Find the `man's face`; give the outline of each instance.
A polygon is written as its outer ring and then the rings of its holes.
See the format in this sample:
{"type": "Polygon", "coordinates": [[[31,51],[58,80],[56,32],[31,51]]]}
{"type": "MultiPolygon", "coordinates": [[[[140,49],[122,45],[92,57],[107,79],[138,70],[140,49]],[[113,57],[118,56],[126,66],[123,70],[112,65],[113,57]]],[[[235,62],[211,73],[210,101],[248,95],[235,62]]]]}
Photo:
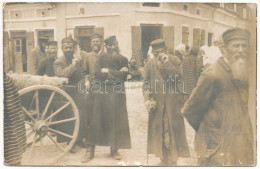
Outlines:
{"type": "Polygon", "coordinates": [[[48,56],[52,58],[56,58],[57,56],[57,46],[49,46],[48,51],[48,56]]]}
{"type": "Polygon", "coordinates": [[[63,43],[62,45],[62,49],[64,54],[66,58],[71,59],[73,58],[74,50],[74,44],[72,43],[63,43]]]}
{"type": "Polygon", "coordinates": [[[224,49],[224,53],[225,52],[228,59],[231,63],[241,58],[242,59],[246,60],[249,54],[249,44],[247,40],[239,39],[234,39],[227,43],[224,49]]]}
{"type": "Polygon", "coordinates": [[[158,48],[160,49],[152,50],[152,54],[153,53],[155,58],[156,58],[167,51],[166,50],[165,48],[158,48]]]}
{"type": "Polygon", "coordinates": [[[117,56],[119,54],[118,45],[117,41],[113,41],[111,44],[107,45],[106,46],[108,54],[110,54],[112,56],[117,56]]]}
{"type": "Polygon", "coordinates": [[[39,44],[39,46],[42,52],[45,53],[45,48],[47,44],[45,41],[40,41],[39,44]]]}
{"type": "Polygon", "coordinates": [[[234,78],[245,82],[247,81],[247,75],[248,77],[247,70],[247,62],[249,55],[249,43],[247,40],[239,39],[235,39],[230,41],[225,45],[224,50],[224,55],[227,59],[230,64],[234,78]]]}
{"type": "Polygon", "coordinates": [[[93,38],[91,41],[91,45],[92,49],[95,53],[99,52],[101,50],[102,42],[100,38],[93,38]]]}

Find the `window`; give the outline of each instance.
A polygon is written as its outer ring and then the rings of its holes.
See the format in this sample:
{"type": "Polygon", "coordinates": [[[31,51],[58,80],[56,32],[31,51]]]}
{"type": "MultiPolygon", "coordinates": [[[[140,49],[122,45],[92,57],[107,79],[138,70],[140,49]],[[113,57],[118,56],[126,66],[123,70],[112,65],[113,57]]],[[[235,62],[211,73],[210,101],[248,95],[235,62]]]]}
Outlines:
{"type": "Polygon", "coordinates": [[[188,11],[189,10],[189,6],[186,4],[184,4],[183,7],[183,11],[188,11]]]}
{"type": "Polygon", "coordinates": [[[230,10],[234,11],[235,10],[234,3],[226,3],[225,6],[228,10],[230,10]]]}
{"type": "Polygon", "coordinates": [[[182,29],[182,44],[189,45],[189,27],[183,26],[182,29]]]}
{"type": "Polygon", "coordinates": [[[160,5],[160,3],[142,3],[142,6],[147,7],[159,7],[160,5]]]}
{"type": "Polygon", "coordinates": [[[201,9],[196,9],[196,15],[200,15],[201,13],[201,9]]]}
{"type": "Polygon", "coordinates": [[[80,10],[80,15],[84,15],[85,13],[85,9],[81,7],[80,10]]]}
{"type": "Polygon", "coordinates": [[[37,9],[36,12],[37,13],[37,17],[49,17],[50,15],[50,11],[47,9],[37,9]]]}
{"type": "Polygon", "coordinates": [[[243,8],[243,18],[246,19],[247,17],[247,9],[245,8],[243,8]]]}
{"type": "Polygon", "coordinates": [[[22,11],[11,11],[10,13],[11,19],[22,19],[22,11]]]}
{"type": "Polygon", "coordinates": [[[22,40],[19,39],[15,40],[15,52],[21,52],[21,41],[22,40]]]}

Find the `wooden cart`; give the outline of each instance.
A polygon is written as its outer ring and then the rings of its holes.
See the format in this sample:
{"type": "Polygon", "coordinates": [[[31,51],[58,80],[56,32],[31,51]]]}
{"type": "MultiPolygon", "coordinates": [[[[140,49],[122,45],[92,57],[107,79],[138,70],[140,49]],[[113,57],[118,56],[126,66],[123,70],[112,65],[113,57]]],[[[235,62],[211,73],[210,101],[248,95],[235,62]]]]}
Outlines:
{"type": "Polygon", "coordinates": [[[50,77],[42,76],[35,76],[24,74],[8,74],[15,82],[22,100],[22,108],[25,114],[26,137],[27,141],[27,148],[22,159],[22,165],[52,165],[58,162],[72,147],[76,141],[79,129],[79,111],[72,97],[68,94],[70,90],[75,90],[75,86],[69,86],[67,78],[50,77]]]}

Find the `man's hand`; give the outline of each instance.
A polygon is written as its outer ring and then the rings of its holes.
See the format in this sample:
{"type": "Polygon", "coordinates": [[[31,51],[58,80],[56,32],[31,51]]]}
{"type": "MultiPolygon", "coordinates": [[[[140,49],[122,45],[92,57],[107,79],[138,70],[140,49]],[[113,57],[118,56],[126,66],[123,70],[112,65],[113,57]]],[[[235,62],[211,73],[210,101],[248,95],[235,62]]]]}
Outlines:
{"type": "Polygon", "coordinates": [[[128,68],[126,67],[124,67],[119,70],[121,71],[128,72],[128,68]]]}
{"type": "Polygon", "coordinates": [[[108,73],[109,71],[110,70],[106,68],[102,68],[101,71],[103,73],[108,73]]]}
{"type": "Polygon", "coordinates": [[[151,100],[147,100],[145,103],[145,105],[149,113],[153,111],[153,109],[154,111],[156,107],[156,103],[152,98],[151,100]]]}
{"type": "Polygon", "coordinates": [[[73,59],[72,62],[73,65],[77,66],[79,64],[79,60],[77,59],[73,59]]]}
{"type": "Polygon", "coordinates": [[[169,57],[167,54],[163,53],[159,55],[160,60],[164,63],[168,61],[169,57]]]}

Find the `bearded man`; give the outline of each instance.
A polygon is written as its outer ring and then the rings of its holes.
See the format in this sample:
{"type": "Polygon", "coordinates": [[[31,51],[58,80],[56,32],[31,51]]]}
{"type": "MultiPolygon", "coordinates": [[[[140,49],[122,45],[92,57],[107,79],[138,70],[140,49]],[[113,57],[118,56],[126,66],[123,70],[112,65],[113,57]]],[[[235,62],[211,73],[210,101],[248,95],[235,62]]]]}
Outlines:
{"type": "MultiPolygon", "coordinates": [[[[94,94],[89,90],[91,87],[91,83],[94,79],[95,77],[95,73],[96,61],[100,56],[104,54],[103,36],[99,34],[96,33],[91,36],[91,42],[92,52],[88,53],[84,59],[83,64],[83,71],[82,73],[85,78],[86,82],[86,89],[88,92],[85,97],[86,109],[84,109],[83,118],[85,131],[86,135],[85,134],[87,140],[90,136],[91,132],[89,126],[88,128],[89,122],[90,121],[92,121],[90,114],[90,111],[91,113],[93,108],[94,94]]],[[[91,145],[87,144],[86,150],[85,154],[81,160],[82,163],[86,163],[94,157],[90,152],[94,151],[94,145],[91,145]]]]}
{"type": "Polygon", "coordinates": [[[55,75],[54,72],[53,66],[54,62],[57,57],[57,41],[49,41],[47,44],[45,49],[46,53],[46,57],[41,60],[38,66],[37,71],[37,75],[43,76],[44,75],[48,75],[46,76],[53,77],[55,75]],[[46,49],[49,51],[47,53],[46,49]]]}
{"type": "Polygon", "coordinates": [[[93,109],[89,114],[90,118],[88,126],[89,128],[87,139],[86,141],[90,148],[87,152],[87,159],[83,162],[87,162],[94,158],[94,153],[95,145],[104,146],[110,146],[110,155],[114,160],[119,160],[123,157],[118,153],[118,149],[131,149],[129,125],[126,104],[126,99],[124,83],[127,79],[128,69],[128,59],[120,54],[119,50],[118,43],[115,36],[111,36],[105,40],[105,44],[107,51],[107,53],[99,57],[96,63],[95,76],[95,80],[93,86],[90,90],[94,94],[93,109]]]}
{"type": "Polygon", "coordinates": [[[253,139],[251,122],[249,116],[247,107],[248,93],[248,83],[247,62],[250,55],[249,52],[249,47],[250,33],[246,30],[238,28],[233,28],[224,32],[222,36],[224,44],[224,50],[223,57],[220,57],[217,62],[216,62],[203,72],[196,87],[185,104],[182,112],[196,132],[195,149],[199,158],[198,163],[199,165],[230,166],[249,166],[254,164],[253,155],[253,139]]]}
{"type": "MultiPolygon", "coordinates": [[[[74,51],[76,43],[71,37],[66,37],[62,41],[61,40],[63,53],[64,55],[58,58],[54,63],[54,70],[55,76],[68,78],[69,81],[68,84],[73,87],[69,88],[66,88],[65,91],[72,97],[76,104],[79,111],[80,119],[81,121],[82,119],[82,110],[84,109],[83,96],[78,89],[79,82],[81,81],[82,77],[81,73],[82,71],[82,62],[81,58],[84,58],[86,53],[84,52],[80,52],[80,56],[75,57],[74,55],[74,51]]],[[[65,133],[70,134],[72,133],[74,129],[72,126],[74,126],[74,122],[68,122],[65,124],[61,124],[56,126],[56,128],[65,133]]],[[[83,122],[80,122],[80,127],[78,137],[75,145],[79,145],[83,146],[83,141],[82,141],[84,136],[83,133],[83,122]]],[[[57,119],[61,120],[72,117],[71,116],[71,111],[70,109],[66,109],[63,113],[57,114],[60,115],[57,119]]],[[[58,142],[67,142],[71,141],[70,139],[60,136],[58,138],[58,142]]],[[[72,153],[76,153],[78,147],[74,146],[73,147],[70,152],[72,153]]]]}

